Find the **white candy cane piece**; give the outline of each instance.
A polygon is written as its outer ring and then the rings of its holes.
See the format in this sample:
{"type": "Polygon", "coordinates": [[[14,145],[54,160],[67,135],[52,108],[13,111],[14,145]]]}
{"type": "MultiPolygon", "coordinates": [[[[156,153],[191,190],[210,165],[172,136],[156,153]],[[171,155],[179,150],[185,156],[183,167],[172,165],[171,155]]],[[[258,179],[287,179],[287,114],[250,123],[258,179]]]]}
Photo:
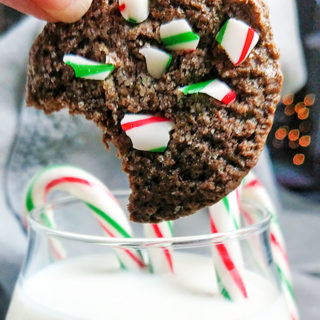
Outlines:
{"type": "Polygon", "coordinates": [[[252,28],[248,25],[242,21],[238,20],[234,18],[231,18],[225,23],[219,32],[216,38],[219,44],[223,47],[232,63],[236,66],[240,64],[245,61],[253,49],[259,41],[259,36],[257,32],[252,28]]]}
{"type": "Polygon", "coordinates": [[[211,80],[194,84],[189,85],[181,88],[179,90],[183,92],[186,95],[190,94],[203,93],[208,95],[218,100],[227,105],[231,104],[236,99],[236,95],[235,93],[230,87],[220,80],[214,79],[215,80],[211,80]]]}
{"type": "Polygon", "coordinates": [[[123,18],[129,22],[134,23],[140,23],[147,19],[149,15],[149,1],[147,0],[119,0],[119,9],[123,18]]]}
{"type": "Polygon", "coordinates": [[[173,128],[173,122],[165,118],[157,116],[140,114],[125,114],[125,115],[121,122],[121,126],[131,140],[133,145],[133,148],[139,150],[153,152],[164,152],[166,149],[170,139],[170,132],[173,128]]]}
{"type": "MultiPolygon", "coordinates": [[[[290,268],[284,240],[277,216],[276,210],[268,193],[261,183],[251,171],[245,178],[241,190],[241,201],[246,200],[256,204],[268,210],[271,214],[270,235],[271,239],[271,248],[274,261],[282,286],[292,319],[299,320],[299,314],[296,305],[294,292],[292,284],[290,268]]],[[[250,212],[246,212],[243,210],[246,215],[248,215],[247,219],[253,218],[257,216],[250,216],[250,212]]]]}
{"type": "MultiPolygon", "coordinates": [[[[214,245],[212,250],[213,254],[213,258],[215,265],[219,288],[222,295],[226,298],[233,301],[248,298],[248,296],[243,274],[243,259],[240,245],[235,240],[229,243],[223,243],[214,245]]],[[[240,213],[240,209],[238,205],[236,192],[235,190],[219,202],[209,208],[210,220],[211,229],[212,233],[229,232],[239,229],[240,213]]]]}
{"type": "Polygon", "coordinates": [[[92,80],[105,80],[112,72],[115,68],[115,66],[111,64],[105,64],[96,62],[77,55],[71,54],[65,54],[63,58],[63,62],[68,65],[72,67],[74,71],[77,78],[80,78],[92,80]]]}
{"type": "Polygon", "coordinates": [[[165,24],[160,26],[160,37],[162,41],[168,49],[173,50],[178,50],[193,51],[197,48],[200,38],[197,34],[193,32],[188,22],[184,19],[177,19],[165,24]]]}
{"type": "MultiPolygon", "coordinates": [[[[169,247],[160,247],[152,248],[148,249],[149,256],[150,262],[150,267],[153,272],[157,274],[170,273],[174,273],[173,250],[169,247]]],[[[158,224],[144,224],[144,231],[145,237],[152,238],[168,238],[173,237],[172,221],[166,221],[158,224]]]]}
{"type": "MultiPolygon", "coordinates": [[[[130,238],[133,234],[128,220],[118,202],[103,183],[92,175],[85,171],[71,166],[50,166],[43,170],[33,178],[28,187],[25,202],[25,216],[33,209],[46,203],[49,193],[55,190],[65,191],[75,196],[85,203],[93,213],[100,226],[109,237],[119,237],[130,238]]],[[[140,269],[146,267],[139,250],[120,248],[115,249],[115,250],[122,266],[129,269],[140,269]]],[[[47,227],[52,228],[56,227],[53,215],[51,211],[45,211],[41,216],[42,221],[47,227]]],[[[66,252],[58,252],[64,247],[56,240],[51,238],[50,245],[54,252],[55,257],[64,256],[66,252]]]]}
{"type": "Polygon", "coordinates": [[[172,55],[167,53],[164,51],[160,49],[153,47],[145,47],[139,50],[139,52],[145,57],[148,71],[151,76],[157,79],[161,78],[164,73],[166,72],[170,65],[172,60],[172,55]]]}

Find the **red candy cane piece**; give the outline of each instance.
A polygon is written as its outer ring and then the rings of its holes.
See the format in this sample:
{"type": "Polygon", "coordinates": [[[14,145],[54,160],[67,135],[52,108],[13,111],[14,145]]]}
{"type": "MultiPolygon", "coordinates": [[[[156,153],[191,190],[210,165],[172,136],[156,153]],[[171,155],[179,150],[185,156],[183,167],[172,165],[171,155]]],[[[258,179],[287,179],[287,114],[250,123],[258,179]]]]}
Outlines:
{"type": "Polygon", "coordinates": [[[235,66],[237,66],[246,60],[249,55],[259,41],[259,36],[257,32],[252,28],[244,22],[234,18],[231,18],[225,23],[219,32],[216,38],[218,42],[224,49],[229,58],[235,66]]]}
{"type": "Polygon", "coordinates": [[[170,132],[173,128],[173,122],[165,118],[157,116],[150,115],[136,114],[126,114],[121,122],[121,127],[126,133],[132,141],[133,148],[139,150],[153,152],[164,152],[166,149],[170,139],[170,132]]]}

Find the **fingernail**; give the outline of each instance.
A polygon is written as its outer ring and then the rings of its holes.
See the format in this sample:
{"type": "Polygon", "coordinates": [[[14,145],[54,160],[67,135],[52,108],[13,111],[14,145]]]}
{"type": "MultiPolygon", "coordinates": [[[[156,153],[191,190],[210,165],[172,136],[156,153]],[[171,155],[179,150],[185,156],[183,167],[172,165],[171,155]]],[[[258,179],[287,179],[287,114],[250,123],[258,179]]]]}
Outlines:
{"type": "Polygon", "coordinates": [[[58,3],[60,4],[54,7],[50,5],[50,8],[44,8],[44,9],[53,19],[57,21],[69,23],[74,22],[78,20],[87,12],[90,7],[92,0],[59,0],[61,1],[56,1],[56,5],[58,3]]]}

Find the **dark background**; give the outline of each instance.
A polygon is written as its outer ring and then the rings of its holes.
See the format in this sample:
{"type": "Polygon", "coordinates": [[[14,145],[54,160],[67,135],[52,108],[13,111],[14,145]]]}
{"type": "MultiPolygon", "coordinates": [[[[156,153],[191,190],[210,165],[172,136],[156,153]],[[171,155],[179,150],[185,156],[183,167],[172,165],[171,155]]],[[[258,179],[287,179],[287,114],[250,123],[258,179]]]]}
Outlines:
{"type": "Polygon", "coordinates": [[[280,104],[277,109],[274,126],[269,136],[268,143],[270,153],[274,163],[278,182],[287,188],[316,201],[320,202],[320,92],[320,0],[298,0],[301,37],[304,48],[308,71],[308,83],[300,92],[295,93],[294,97],[284,97],[284,103],[280,104]]]}
{"type": "Polygon", "coordinates": [[[8,28],[22,17],[22,14],[21,14],[16,11],[4,6],[5,5],[0,4],[0,34],[7,30],[8,28]]]}

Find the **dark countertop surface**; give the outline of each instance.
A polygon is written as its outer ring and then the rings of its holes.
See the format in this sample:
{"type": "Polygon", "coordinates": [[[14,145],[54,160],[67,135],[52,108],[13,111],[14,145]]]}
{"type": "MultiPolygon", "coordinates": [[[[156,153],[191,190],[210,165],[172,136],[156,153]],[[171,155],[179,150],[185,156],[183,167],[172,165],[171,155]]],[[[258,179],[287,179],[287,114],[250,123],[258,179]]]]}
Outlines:
{"type": "Polygon", "coordinates": [[[6,31],[9,27],[19,20],[24,15],[16,11],[1,4],[0,5],[0,34],[1,34],[6,31]]]}

